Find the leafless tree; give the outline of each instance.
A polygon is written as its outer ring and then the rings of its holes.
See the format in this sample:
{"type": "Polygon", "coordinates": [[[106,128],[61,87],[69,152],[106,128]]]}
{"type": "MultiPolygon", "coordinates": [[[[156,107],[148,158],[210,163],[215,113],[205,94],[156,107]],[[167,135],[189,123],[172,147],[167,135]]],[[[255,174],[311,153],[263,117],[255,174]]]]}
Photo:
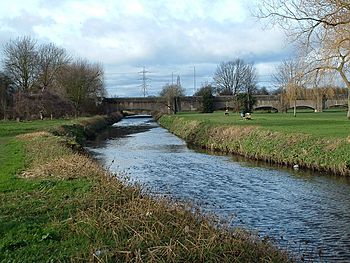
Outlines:
{"type": "Polygon", "coordinates": [[[50,44],[45,44],[41,45],[38,49],[38,64],[39,76],[37,84],[41,89],[43,91],[49,88],[53,89],[54,82],[57,78],[59,71],[61,70],[70,62],[71,58],[67,53],[65,49],[57,47],[52,43],[48,43],[50,44]]]}
{"type": "Polygon", "coordinates": [[[219,94],[224,95],[235,95],[242,89],[246,82],[247,64],[241,59],[236,59],[232,61],[223,62],[218,65],[214,76],[214,80],[216,83],[219,94]]]}
{"type": "Polygon", "coordinates": [[[304,67],[303,64],[300,60],[296,59],[286,60],[282,61],[280,65],[276,68],[276,72],[273,76],[274,81],[276,86],[282,90],[281,97],[281,101],[282,107],[286,107],[290,104],[293,104],[294,112],[293,112],[296,117],[296,102],[298,98],[302,92],[302,88],[305,83],[304,73],[303,75],[302,71],[304,67]]]}
{"type": "Polygon", "coordinates": [[[76,115],[80,114],[82,107],[86,104],[90,102],[98,103],[98,102],[106,93],[104,82],[104,76],[103,67],[99,64],[95,63],[91,63],[83,59],[79,59],[66,66],[62,72],[60,78],[60,82],[64,89],[66,97],[72,101],[76,111],[76,115]]]}
{"type": "Polygon", "coordinates": [[[37,59],[36,41],[29,37],[19,37],[18,39],[12,40],[5,44],[3,49],[4,59],[3,61],[6,74],[13,80],[14,84],[18,89],[23,91],[27,91],[31,90],[34,86],[38,76],[37,59]]]}
{"type": "MultiPolygon", "coordinates": [[[[336,71],[349,91],[350,91],[350,8],[350,2],[347,0],[292,0],[288,1],[280,0],[262,0],[259,8],[259,12],[258,16],[262,18],[269,18],[273,23],[281,26],[291,38],[297,42],[301,46],[304,51],[307,58],[308,68],[305,73],[316,72],[319,74],[330,71],[336,71]]],[[[348,111],[347,116],[350,120],[350,92],[348,94],[348,111]]]]}
{"type": "MultiPolygon", "coordinates": [[[[217,68],[214,76],[214,80],[217,86],[217,92],[221,95],[235,95],[235,105],[237,106],[236,110],[238,110],[238,103],[237,101],[239,93],[245,93],[247,101],[251,101],[250,98],[254,92],[256,88],[257,75],[256,70],[253,64],[247,64],[244,60],[240,59],[236,59],[228,62],[223,62],[219,64],[217,68]]],[[[252,106],[249,102],[248,108],[252,106]]],[[[247,109],[248,110],[252,109],[247,109]]]]}

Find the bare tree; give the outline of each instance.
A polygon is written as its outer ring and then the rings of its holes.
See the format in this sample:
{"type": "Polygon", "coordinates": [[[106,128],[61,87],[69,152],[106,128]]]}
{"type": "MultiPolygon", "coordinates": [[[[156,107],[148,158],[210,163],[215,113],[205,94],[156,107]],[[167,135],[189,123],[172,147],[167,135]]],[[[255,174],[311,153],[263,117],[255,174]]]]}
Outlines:
{"type": "Polygon", "coordinates": [[[335,75],[336,71],[330,71],[322,72],[322,74],[319,74],[319,71],[315,71],[311,73],[309,73],[313,83],[312,87],[305,91],[306,98],[309,99],[315,100],[317,105],[316,107],[321,110],[322,110],[324,105],[323,105],[325,100],[328,99],[334,99],[336,95],[336,91],[335,87],[337,86],[337,80],[335,75]]]}
{"type": "MultiPolygon", "coordinates": [[[[337,71],[348,90],[350,91],[350,64],[349,66],[350,56],[350,4],[348,0],[293,0],[289,1],[277,0],[262,0],[259,9],[259,17],[264,18],[269,18],[272,22],[281,26],[291,38],[297,41],[302,47],[305,52],[309,66],[305,73],[314,72],[321,74],[328,71],[337,71]]],[[[348,94],[348,111],[347,116],[350,120],[350,92],[348,94]]]]}
{"type": "Polygon", "coordinates": [[[45,89],[51,88],[52,90],[54,81],[56,80],[60,69],[61,70],[70,62],[71,58],[67,53],[65,49],[57,47],[52,43],[44,44],[39,47],[38,52],[38,64],[39,76],[37,84],[43,92],[45,89]]]}
{"type": "Polygon", "coordinates": [[[104,77],[103,68],[100,64],[92,63],[82,59],[79,59],[65,67],[60,76],[62,86],[64,88],[66,97],[72,101],[77,115],[81,113],[82,107],[86,104],[90,102],[98,103],[98,102],[106,93],[104,85],[104,77]]]}
{"type": "Polygon", "coordinates": [[[251,97],[256,87],[257,74],[254,65],[245,63],[245,61],[241,59],[237,59],[232,61],[220,63],[217,68],[214,76],[214,80],[217,86],[217,92],[221,95],[235,95],[235,100],[236,110],[238,110],[238,94],[241,93],[247,94],[244,96],[239,98],[244,98],[245,101],[248,101],[246,110],[250,111],[253,105],[251,105],[250,100],[252,103],[251,97]]]}
{"type": "Polygon", "coordinates": [[[287,107],[287,105],[292,104],[294,110],[293,114],[296,116],[296,102],[298,98],[301,94],[305,79],[303,73],[302,74],[303,65],[300,60],[296,59],[284,60],[276,69],[276,72],[273,76],[274,81],[276,86],[282,90],[281,95],[281,101],[282,107],[287,107]]]}
{"type": "Polygon", "coordinates": [[[247,65],[242,59],[238,59],[226,62],[222,62],[218,65],[214,76],[214,80],[216,83],[219,94],[224,95],[236,95],[243,87],[245,82],[247,65]]]}
{"type": "Polygon", "coordinates": [[[27,91],[31,90],[34,86],[38,75],[37,60],[36,41],[29,37],[19,37],[18,39],[12,40],[5,44],[3,49],[4,59],[3,61],[6,74],[13,80],[14,84],[18,89],[23,91],[27,91]]]}

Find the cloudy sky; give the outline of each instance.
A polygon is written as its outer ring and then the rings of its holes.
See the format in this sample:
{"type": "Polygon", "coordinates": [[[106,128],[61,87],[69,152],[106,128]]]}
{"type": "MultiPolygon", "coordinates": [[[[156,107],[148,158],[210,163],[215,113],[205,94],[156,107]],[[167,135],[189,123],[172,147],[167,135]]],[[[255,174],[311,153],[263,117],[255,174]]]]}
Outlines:
{"type": "Polygon", "coordinates": [[[238,58],[255,63],[259,74],[259,86],[271,86],[271,74],[280,61],[290,56],[290,49],[286,45],[284,34],[277,28],[267,28],[250,14],[254,7],[254,0],[169,0],[4,0],[0,0],[0,43],[2,44],[18,36],[29,35],[41,42],[53,42],[57,45],[66,49],[75,57],[82,57],[104,64],[106,85],[109,96],[142,96],[142,77],[140,73],[145,66],[148,88],[148,95],[157,95],[162,86],[173,81],[179,76],[187,94],[192,95],[194,91],[194,66],[196,73],[196,89],[205,81],[211,81],[218,63],[238,58]]]}

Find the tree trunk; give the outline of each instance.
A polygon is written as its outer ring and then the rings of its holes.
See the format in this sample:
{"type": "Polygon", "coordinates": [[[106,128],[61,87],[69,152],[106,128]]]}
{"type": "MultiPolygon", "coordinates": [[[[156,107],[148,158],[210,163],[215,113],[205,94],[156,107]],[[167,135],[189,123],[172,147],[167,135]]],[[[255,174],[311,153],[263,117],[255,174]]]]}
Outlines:
{"type": "Polygon", "coordinates": [[[348,89],[348,108],[347,117],[350,121],[350,89],[348,89]]]}
{"type": "Polygon", "coordinates": [[[342,68],[338,69],[338,71],[341,76],[341,77],[345,83],[348,91],[348,108],[347,117],[350,121],[350,82],[345,74],[342,70],[342,68]]]}
{"type": "Polygon", "coordinates": [[[294,112],[293,113],[295,118],[296,116],[296,100],[294,100],[294,112]]]}

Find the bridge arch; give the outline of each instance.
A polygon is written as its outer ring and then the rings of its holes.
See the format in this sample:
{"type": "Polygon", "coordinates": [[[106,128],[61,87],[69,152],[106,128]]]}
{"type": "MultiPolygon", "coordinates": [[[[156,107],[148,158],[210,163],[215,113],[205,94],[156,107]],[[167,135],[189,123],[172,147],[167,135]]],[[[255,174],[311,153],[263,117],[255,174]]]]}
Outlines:
{"type": "Polygon", "coordinates": [[[277,112],[279,111],[276,107],[269,105],[261,105],[254,107],[254,111],[273,111],[277,112]]]}
{"type": "MultiPolygon", "coordinates": [[[[309,105],[298,105],[297,104],[296,109],[300,111],[301,110],[310,109],[314,111],[317,109],[313,106],[309,105]]],[[[290,105],[287,109],[287,111],[291,110],[295,109],[293,108],[295,107],[290,105]]]]}

